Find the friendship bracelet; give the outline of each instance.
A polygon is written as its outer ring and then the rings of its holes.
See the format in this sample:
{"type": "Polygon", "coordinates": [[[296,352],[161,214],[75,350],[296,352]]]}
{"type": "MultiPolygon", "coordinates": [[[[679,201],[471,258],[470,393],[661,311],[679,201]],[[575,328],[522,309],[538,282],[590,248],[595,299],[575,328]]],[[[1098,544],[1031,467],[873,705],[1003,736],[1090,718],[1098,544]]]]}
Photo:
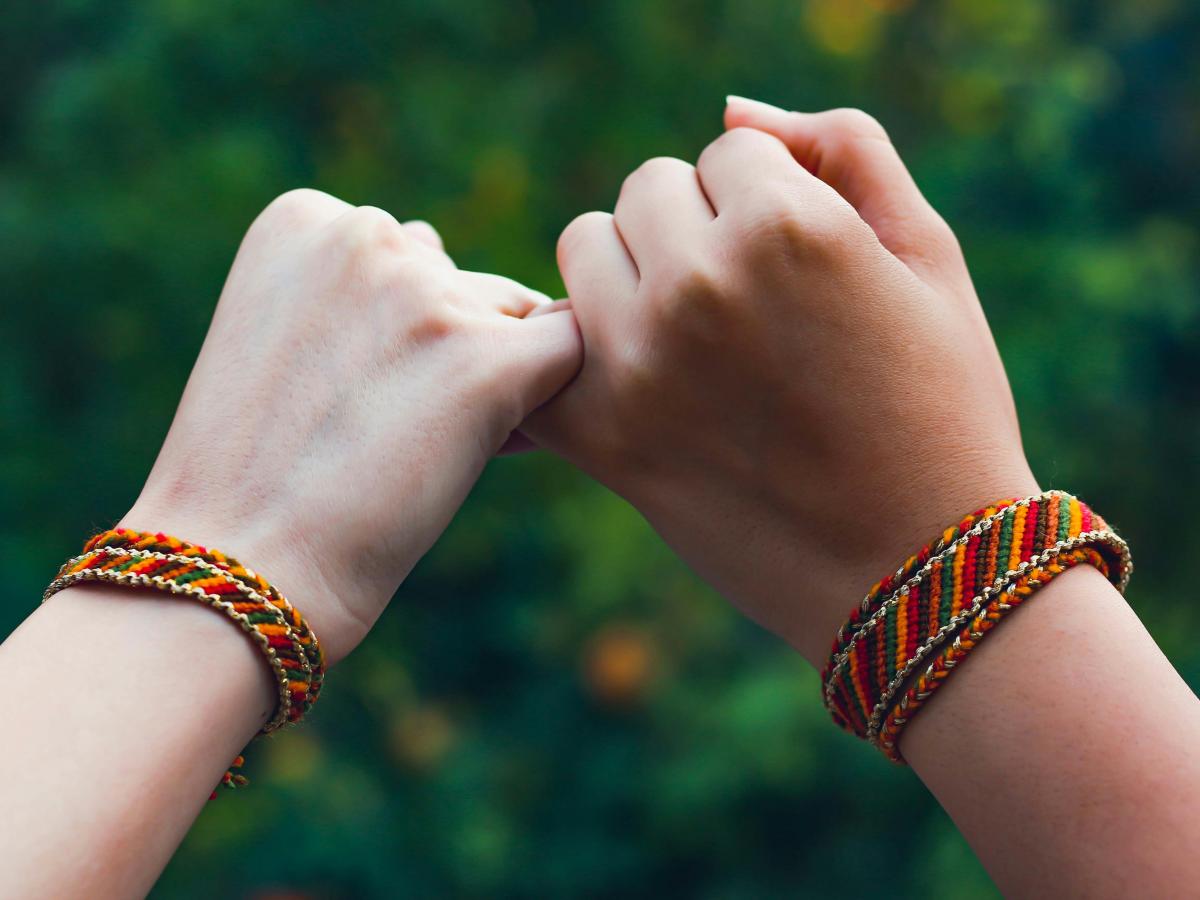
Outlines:
{"type": "Polygon", "coordinates": [[[930,575],[937,558],[954,551],[980,535],[1003,518],[1013,505],[1035,502],[1049,502],[1063,497],[1062,491],[1050,491],[1023,501],[1012,499],[1002,500],[964,517],[957,526],[949,528],[935,541],[925,547],[890,576],[875,585],[838,631],[830,658],[821,675],[826,689],[823,693],[824,703],[841,726],[848,727],[834,703],[830,687],[842,667],[846,666],[855,647],[856,636],[863,630],[871,627],[888,614],[889,610],[930,575]]]}
{"type": "MultiPolygon", "coordinates": [[[[826,703],[840,725],[871,738],[884,714],[879,701],[897,687],[933,645],[972,615],[986,584],[992,594],[1004,585],[991,582],[1021,575],[1020,566],[1059,537],[1078,537],[1081,528],[1091,528],[1093,513],[1083,504],[1061,491],[1052,491],[1004,506],[997,514],[982,518],[923,566],[878,606],[873,614],[854,631],[843,652],[833,654],[823,674],[826,703]],[[869,696],[871,705],[861,709],[869,696]],[[917,661],[903,669],[916,655],[917,661]],[[1027,518],[1033,527],[1025,528],[1027,518]],[[917,645],[918,635],[925,643],[917,645]]],[[[1098,530],[1107,530],[1101,519],[1098,530]]]]}
{"type": "Polygon", "coordinates": [[[303,649],[292,633],[281,611],[245,585],[230,580],[226,572],[201,560],[180,555],[107,547],[100,547],[68,561],[64,571],[47,590],[46,597],[68,585],[86,581],[100,581],[128,586],[154,588],[196,599],[228,615],[251,637],[267,657],[279,685],[279,699],[274,717],[264,728],[264,732],[274,731],[289,721],[294,721],[305,709],[311,681],[312,667],[303,649]],[[237,600],[238,593],[247,596],[245,601],[237,600]]]}
{"type": "MultiPolygon", "coordinates": [[[[120,528],[100,533],[85,544],[84,553],[66,562],[46,590],[42,602],[68,586],[90,581],[153,589],[204,603],[229,617],[249,636],[265,657],[279,688],[275,713],[259,732],[263,735],[301,719],[317,700],[323,680],[324,658],[312,628],[280,593],[261,576],[220,552],[158,533],[151,534],[120,528]]],[[[243,762],[240,755],[220,782],[227,787],[241,787],[247,780],[234,772],[243,762]]]]}
{"type": "Polygon", "coordinates": [[[1006,588],[956,636],[952,643],[946,644],[937,658],[913,684],[899,703],[894,706],[882,726],[876,744],[889,758],[898,763],[904,762],[897,746],[901,730],[914,716],[917,711],[940,686],[967,654],[1001,619],[1054,577],[1081,563],[1092,565],[1108,577],[1109,565],[1105,557],[1092,547],[1081,547],[1058,555],[1043,566],[1033,568],[1006,588]]]}
{"type": "Polygon", "coordinates": [[[1021,578],[1034,568],[1043,566],[1059,555],[1089,545],[1109,549],[1115,558],[1128,557],[1128,548],[1120,538],[1105,529],[1084,533],[1056,544],[1035,557],[1020,564],[1003,578],[985,587],[961,612],[954,616],[932,636],[919,646],[886,686],[872,712],[868,725],[868,739],[876,740],[885,713],[905,681],[949,633],[973,616],[1013,578],[1021,578]]]}
{"type": "Polygon", "coordinates": [[[207,563],[223,572],[251,602],[262,603],[279,612],[288,631],[288,640],[296,646],[294,657],[283,653],[283,642],[275,636],[269,641],[274,651],[284,655],[284,666],[289,669],[303,669],[306,663],[311,673],[303,700],[290,712],[288,721],[298,721],[316,701],[323,683],[324,659],[315,636],[308,624],[275,587],[259,574],[219,551],[159,533],[138,532],[130,529],[117,528],[95,535],[85,546],[85,552],[100,548],[133,550],[145,553],[183,556],[207,563]]]}
{"type": "Polygon", "coordinates": [[[1037,569],[1041,580],[1049,563],[1078,549],[1093,548],[1106,560],[1106,574],[1123,591],[1133,567],[1126,544],[1085,504],[1065,492],[1053,491],[1017,501],[1001,501],[965,518],[938,541],[908,560],[889,580],[894,589],[887,595],[877,586],[855,612],[871,609],[845,625],[834,640],[834,650],[823,672],[823,698],[837,724],[873,742],[879,742],[886,718],[901,688],[918,667],[997,596],[1037,569]]]}
{"type": "MultiPolygon", "coordinates": [[[[848,643],[864,621],[873,617],[883,602],[904,583],[910,580],[934,556],[939,555],[982,519],[993,517],[996,513],[1017,502],[1017,498],[999,501],[991,506],[976,511],[966,516],[956,525],[945,530],[938,539],[928,544],[917,554],[909,558],[899,569],[874,585],[856,608],[851,611],[847,622],[840,626],[834,640],[831,657],[835,659],[846,650],[848,643]]],[[[821,674],[823,679],[829,675],[827,670],[821,674]]]]}

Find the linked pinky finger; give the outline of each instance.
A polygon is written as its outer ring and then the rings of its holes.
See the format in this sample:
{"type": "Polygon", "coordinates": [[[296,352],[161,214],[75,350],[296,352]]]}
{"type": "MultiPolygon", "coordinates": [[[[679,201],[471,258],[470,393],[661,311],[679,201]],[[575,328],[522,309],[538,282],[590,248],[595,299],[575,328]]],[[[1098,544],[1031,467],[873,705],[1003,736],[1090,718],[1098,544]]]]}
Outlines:
{"type": "Polygon", "coordinates": [[[562,233],[557,248],[559,268],[574,312],[585,335],[590,339],[606,341],[622,332],[628,318],[636,307],[636,297],[640,282],[640,273],[628,250],[612,215],[599,212],[589,212],[573,220],[562,233]]]}
{"type": "Polygon", "coordinates": [[[550,297],[519,282],[509,278],[489,273],[462,271],[459,276],[464,280],[469,295],[478,306],[487,311],[500,313],[507,316],[518,318],[524,318],[538,308],[549,305],[553,302],[550,297]]]}
{"type": "Polygon", "coordinates": [[[572,305],[570,299],[563,299],[539,305],[531,310],[523,317],[526,319],[531,319],[538,316],[561,311],[572,310],[572,305]]]}

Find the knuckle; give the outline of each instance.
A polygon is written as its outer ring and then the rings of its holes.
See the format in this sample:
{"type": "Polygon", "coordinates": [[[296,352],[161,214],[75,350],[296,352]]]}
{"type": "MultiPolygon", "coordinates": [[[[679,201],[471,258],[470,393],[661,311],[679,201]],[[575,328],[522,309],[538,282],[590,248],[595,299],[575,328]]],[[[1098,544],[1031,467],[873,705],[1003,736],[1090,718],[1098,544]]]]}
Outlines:
{"type": "Polygon", "coordinates": [[[664,179],[677,177],[683,174],[690,175],[693,171],[693,167],[688,163],[677,158],[663,156],[648,159],[631,172],[625,179],[622,186],[622,195],[628,190],[636,189],[643,184],[657,182],[664,179]]]}
{"type": "Polygon", "coordinates": [[[278,196],[269,204],[268,208],[287,213],[302,213],[324,204],[330,199],[329,195],[311,188],[296,188],[288,191],[278,196]]]}
{"type": "Polygon", "coordinates": [[[728,130],[709,145],[705,152],[711,151],[716,152],[725,151],[738,154],[748,154],[760,152],[779,143],[778,139],[762,131],[746,127],[739,127],[728,130]]]}
{"type": "Polygon", "coordinates": [[[259,221],[279,221],[291,227],[299,225],[309,225],[321,222],[330,206],[339,202],[332,196],[311,188],[300,188],[290,190],[278,196],[268,204],[259,217],[259,221]]]}
{"type": "Polygon", "coordinates": [[[854,140],[865,139],[889,140],[887,132],[875,117],[861,109],[857,108],[846,107],[832,110],[828,114],[835,129],[845,138],[854,140]]]}
{"type": "Polygon", "coordinates": [[[557,242],[557,256],[560,264],[578,250],[587,244],[591,235],[595,234],[602,228],[612,229],[612,214],[596,211],[592,211],[581,214],[574,219],[564,228],[557,242]]]}
{"type": "Polygon", "coordinates": [[[657,316],[673,321],[680,319],[690,322],[699,311],[709,316],[721,313],[725,305],[726,292],[722,288],[721,279],[713,266],[701,260],[690,260],[680,264],[674,274],[666,280],[668,288],[654,305],[657,316]]]}
{"type": "Polygon", "coordinates": [[[414,318],[413,334],[421,341],[430,343],[442,341],[463,330],[465,323],[458,307],[445,302],[423,304],[414,318]]]}
{"type": "Polygon", "coordinates": [[[713,346],[719,346],[738,316],[735,292],[728,289],[729,282],[724,271],[714,262],[698,256],[688,260],[682,260],[653,286],[646,296],[646,314],[653,346],[670,346],[680,350],[691,347],[689,352],[704,351],[713,346]]]}
{"type": "Polygon", "coordinates": [[[720,278],[712,266],[703,262],[693,262],[687,266],[685,271],[677,280],[677,291],[690,305],[701,303],[710,306],[720,303],[726,293],[722,290],[720,278]]]}
{"type": "Polygon", "coordinates": [[[354,207],[329,224],[326,234],[331,259],[340,260],[342,276],[352,283],[359,283],[375,288],[398,281],[409,281],[405,274],[409,268],[427,269],[418,258],[404,252],[411,240],[402,226],[388,213],[375,207],[354,207]]]}
{"type": "Polygon", "coordinates": [[[948,249],[956,252],[960,252],[960,245],[956,234],[947,221],[937,212],[930,207],[930,213],[927,227],[930,239],[948,249]]]}
{"type": "Polygon", "coordinates": [[[468,330],[470,320],[460,299],[461,286],[440,272],[418,264],[402,264],[394,271],[387,295],[396,332],[405,341],[419,344],[434,343],[468,330]]]}
{"type": "Polygon", "coordinates": [[[654,394],[659,377],[648,346],[650,334],[636,335],[630,334],[625,336],[609,349],[614,365],[614,369],[618,373],[620,388],[617,394],[629,404],[639,403],[639,398],[654,394]]]}
{"type": "Polygon", "coordinates": [[[817,208],[802,209],[798,204],[778,201],[761,210],[746,222],[747,241],[757,255],[773,259],[782,255],[788,258],[833,263],[848,257],[866,226],[848,205],[830,203],[817,208]]]}
{"type": "Polygon", "coordinates": [[[345,300],[363,305],[379,302],[386,296],[417,297],[430,293],[438,276],[437,267],[432,265],[421,255],[404,252],[411,241],[400,224],[390,214],[373,207],[358,207],[350,210],[328,225],[323,234],[323,249],[333,274],[348,290],[342,295],[345,300]]]}
{"type": "Polygon", "coordinates": [[[689,163],[679,158],[667,156],[659,156],[648,159],[639,167],[641,171],[652,174],[670,175],[685,174],[690,175],[694,167],[689,163]]]}
{"type": "Polygon", "coordinates": [[[745,127],[738,127],[725,132],[706,146],[698,158],[697,167],[701,172],[718,169],[720,165],[729,166],[731,162],[746,166],[752,166],[766,155],[782,146],[778,138],[761,131],[745,127]],[[719,165],[717,160],[724,160],[719,165]]]}
{"type": "Polygon", "coordinates": [[[752,239],[760,240],[766,238],[777,239],[785,243],[802,243],[809,232],[807,226],[806,217],[802,216],[798,206],[776,192],[760,199],[753,212],[746,216],[745,229],[752,239]]]}
{"type": "Polygon", "coordinates": [[[463,317],[452,307],[442,304],[430,303],[406,304],[402,309],[394,309],[394,318],[385,332],[385,339],[379,342],[385,364],[392,366],[401,365],[411,361],[414,353],[438,345],[446,344],[464,331],[463,317]]]}
{"type": "Polygon", "coordinates": [[[379,208],[368,206],[360,206],[351,210],[337,220],[336,229],[338,237],[347,248],[353,252],[373,252],[381,249],[402,250],[407,246],[409,238],[402,225],[389,213],[379,208]]]}

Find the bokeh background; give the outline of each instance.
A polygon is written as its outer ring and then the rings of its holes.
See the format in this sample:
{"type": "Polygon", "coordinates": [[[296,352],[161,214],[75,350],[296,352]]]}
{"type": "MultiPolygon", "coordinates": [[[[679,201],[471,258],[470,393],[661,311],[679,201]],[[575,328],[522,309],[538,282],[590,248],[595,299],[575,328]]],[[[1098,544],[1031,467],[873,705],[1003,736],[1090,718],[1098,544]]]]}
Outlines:
{"type": "MultiPolygon", "coordinates": [[[[723,0],[288,2],[281,0],[13,0],[0,27],[0,513],[0,636],[25,616],[63,557],[130,506],[168,424],[241,234],[258,210],[282,190],[305,185],[435,223],[461,265],[514,276],[550,293],[562,293],[552,254],[557,233],[579,211],[611,207],[623,176],[649,155],[695,156],[718,131],[728,91],[806,110],[851,104],[871,110],[889,129],[924,190],[958,231],[1010,372],[1036,473],[1089,499],[1131,539],[1139,566],[1131,601],[1193,687],[1200,686],[1200,615],[1192,586],[1200,529],[1186,511],[1200,502],[1196,449],[1200,440],[1200,231],[1200,6],[1184,0],[723,0]]],[[[827,723],[814,674],[779,642],[741,620],[674,560],[634,511],[560,462],[537,456],[495,462],[451,528],[406,584],[368,643],[336,671],[310,725],[257,746],[249,762],[254,789],[211,803],[158,886],[158,897],[990,897],[995,890],[954,827],[913,777],[827,723]]]]}

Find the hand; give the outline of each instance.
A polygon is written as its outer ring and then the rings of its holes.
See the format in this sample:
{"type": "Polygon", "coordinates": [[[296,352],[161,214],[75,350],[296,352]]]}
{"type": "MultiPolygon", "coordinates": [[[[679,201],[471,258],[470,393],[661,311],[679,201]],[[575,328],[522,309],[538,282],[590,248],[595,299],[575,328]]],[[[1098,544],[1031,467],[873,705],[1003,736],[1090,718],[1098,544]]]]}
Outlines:
{"type": "Polygon", "coordinates": [[[625,180],[613,215],[591,212],[571,222],[558,243],[559,263],[584,340],[586,362],[577,380],[531,419],[525,431],[634,503],[685,561],[747,614],[790,641],[819,666],[836,629],[870,586],[957,517],[1002,496],[1035,494],[1006,377],[954,236],[920,194],[881,127],[862,112],[843,110],[808,115],[732,100],[725,115],[728,131],[705,149],[695,167],[676,159],[651,159],[625,180]]]}
{"type": "Polygon", "coordinates": [[[309,618],[332,664],[362,639],[408,571],[441,533],[486,464],[526,415],[559,390],[580,368],[582,345],[570,310],[523,318],[548,299],[504,277],[457,270],[431,227],[423,223],[401,224],[380,209],[352,206],[320,192],[299,190],[279,197],[257,218],[242,243],[171,429],[145,488],[122,524],[217,547],[262,572],[309,618]]]}

